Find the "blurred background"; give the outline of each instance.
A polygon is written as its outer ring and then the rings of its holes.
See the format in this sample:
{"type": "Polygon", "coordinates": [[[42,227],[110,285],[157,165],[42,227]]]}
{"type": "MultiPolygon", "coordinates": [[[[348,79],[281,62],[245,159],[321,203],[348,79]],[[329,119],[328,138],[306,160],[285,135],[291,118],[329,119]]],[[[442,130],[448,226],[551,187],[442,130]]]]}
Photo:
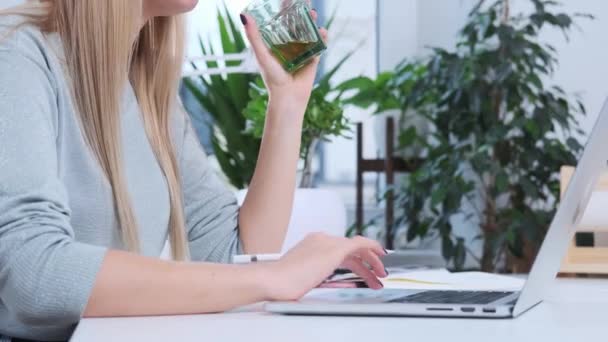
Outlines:
{"type": "MultiPolygon", "coordinates": [[[[435,47],[453,51],[462,39],[461,30],[471,21],[470,12],[481,1],[469,0],[348,0],[313,0],[313,7],[317,9],[323,22],[331,20],[329,49],[323,58],[323,71],[331,70],[348,52],[355,51],[331,79],[333,85],[361,76],[376,80],[383,73],[398,70],[403,61],[425,61],[433,56],[435,47]]],[[[556,62],[550,73],[537,75],[546,86],[558,85],[570,99],[580,101],[586,108],[586,115],[578,111],[570,113],[579,123],[578,141],[584,144],[602,106],[608,91],[605,79],[608,74],[608,45],[604,36],[608,29],[608,3],[601,0],[572,1],[566,0],[550,10],[558,16],[563,13],[572,14],[574,23],[566,28],[559,26],[543,25],[533,39],[541,44],[552,46],[556,62]],[[594,19],[576,17],[577,12],[592,15],[594,19]]],[[[408,213],[400,212],[399,206],[410,204],[397,190],[396,219],[392,226],[392,247],[431,250],[451,260],[462,257],[461,241],[466,248],[464,266],[478,268],[481,262],[484,246],[490,238],[479,230],[483,220],[469,220],[473,207],[462,202],[462,213],[449,216],[450,239],[446,239],[441,232],[447,228],[436,227],[439,233],[408,234],[408,213]]],[[[314,160],[314,187],[338,193],[347,208],[347,225],[354,231],[356,220],[357,140],[353,125],[352,131],[322,143],[314,160]]],[[[359,105],[343,104],[344,114],[352,124],[362,122],[362,154],[365,159],[385,159],[386,121],[387,115],[377,115],[377,106],[372,105],[368,108],[359,105]]],[[[385,173],[367,172],[363,178],[363,218],[361,223],[364,234],[386,241],[385,224],[386,203],[383,199],[387,189],[385,173]]],[[[202,1],[190,17],[190,56],[200,54],[198,38],[201,34],[219,49],[221,45],[216,17],[218,8],[222,8],[223,1],[202,1]]],[[[524,0],[507,1],[510,15],[531,16],[537,9],[538,1],[524,0]]],[[[227,0],[225,3],[229,13],[236,17],[250,1],[244,0],[227,0]]],[[[597,233],[592,237],[581,235],[581,243],[606,244],[605,234],[597,233]]],[[[512,237],[501,237],[496,244],[517,245],[512,237]]],[[[407,176],[397,175],[396,188],[407,182],[407,176]]],[[[559,175],[559,167],[554,167],[553,183],[559,175]]],[[[544,227],[533,231],[546,229],[546,220],[535,224],[544,227]]],[[[403,127],[398,127],[396,135],[403,133],[403,127]]],[[[486,1],[483,6],[501,2],[486,1]]],[[[476,197],[479,206],[485,205],[476,197]]],[[[511,231],[503,235],[517,235],[511,231]]],[[[435,193],[429,189],[428,197],[435,193]]],[[[556,208],[554,203],[548,207],[556,208]]]]}
{"type": "MultiPolygon", "coordinates": [[[[317,89],[323,101],[309,105],[335,114],[321,133],[311,136],[313,152],[303,156],[302,168],[311,170],[312,179],[302,187],[336,195],[344,212],[336,220],[331,213],[312,221],[315,199],[296,203],[296,209],[305,212],[303,226],[332,221],[338,234],[359,232],[381,240],[393,248],[430,251],[455,268],[480,268],[491,271],[517,271],[518,259],[532,260],[559,200],[561,166],[574,165],[608,93],[608,2],[603,0],[557,1],[557,5],[541,0],[312,0],[312,7],[318,10],[322,27],[331,22],[329,47],[323,58],[319,82],[327,81],[328,89],[317,89]],[[364,159],[380,161],[377,172],[366,172],[357,187],[357,144],[364,159]],[[485,112],[497,111],[496,122],[486,123],[488,131],[500,131],[491,137],[464,124],[471,118],[483,122],[485,112]],[[386,184],[386,160],[395,158],[405,163],[392,184],[386,184]],[[396,119],[394,155],[386,157],[387,118],[396,119]],[[391,193],[390,236],[386,236],[387,192],[391,193]],[[445,121],[457,134],[445,133],[445,148],[439,151],[445,121]],[[445,164],[431,158],[436,151],[447,161],[451,155],[462,159],[445,164]],[[506,147],[512,152],[501,159],[500,152],[506,147]],[[495,94],[497,108],[487,108],[495,94]],[[362,193],[357,216],[357,189],[362,193]],[[487,152],[488,163],[476,161],[487,152]],[[361,136],[358,140],[356,124],[361,123],[361,136]],[[483,82],[494,93],[484,93],[483,82]],[[482,142],[471,148],[473,140],[482,142]],[[437,83],[424,82],[433,78],[437,83]]],[[[264,97],[251,94],[251,84],[256,82],[255,66],[245,46],[238,46],[242,35],[238,16],[250,0],[202,0],[188,16],[187,61],[181,95],[202,142],[227,184],[243,195],[255,162],[257,138],[252,132],[261,114],[255,107],[264,97]],[[227,127],[220,118],[227,113],[220,108],[229,108],[239,121],[235,127],[227,127]],[[223,62],[223,55],[236,55],[240,62],[223,62]],[[247,71],[232,73],[221,68],[244,67],[247,71]],[[218,67],[220,73],[211,77],[207,72],[218,67]]],[[[580,245],[608,245],[605,233],[581,234],[576,239],[580,245]]],[[[22,1],[3,0],[1,7],[9,7],[22,1]]]]}
{"type": "MultiPolygon", "coordinates": [[[[451,47],[456,43],[457,33],[464,25],[469,12],[477,1],[471,0],[325,0],[313,0],[313,7],[318,8],[325,19],[335,11],[336,23],[331,35],[329,50],[325,57],[325,65],[331,65],[341,59],[345,52],[359,46],[356,53],[339,72],[336,78],[337,82],[359,75],[376,75],[381,71],[392,69],[405,58],[413,58],[427,55],[432,47],[451,47]]],[[[573,31],[570,41],[566,41],[560,29],[546,29],[540,38],[556,46],[559,56],[559,66],[554,76],[555,83],[561,84],[567,92],[580,94],[588,108],[589,114],[583,120],[582,125],[586,132],[590,130],[607,94],[608,86],[604,80],[608,71],[608,42],[604,41],[608,26],[608,3],[601,0],[563,1],[563,11],[590,13],[596,15],[596,20],[582,22],[573,31]]],[[[198,35],[215,38],[214,44],[220,44],[217,32],[217,9],[222,7],[224,2],[235,17],[248,5],[249,0],[201,0],[198,6],[189,16],[189,54],[194,57],[200,54],[198,35]]],[[[328,184],[355,183],[355,141],[346,139],[338,139],[325,148],[322,182],[328,184]]],[[[376,156],[378,148],[371,128],[366,130],[365,156],[376,156]]],[[[372,121],[376,119],[368,113],[350,107],[347,114],[354,121],[372,121]]],[[[512,0],[514,11],[524,10],[530,6],[530,0],[512,0]]]]}
{"type": "MultiPolygon", "coordinates": [[[[392,71],[405,59],[411,60],[422,59],[432,54],[432,46],[453,50],[459,38],[459,32],[467,22],[469,13],[479,1],[467,0],[381,0],[377,1],[365,0],[314,0],[313,7],[317,8],[323,21],[335,16],[330,32],[329,50],[325,55],[323,64],[326,70],[336,64],[348,51],[357,50],[331,80],[335,84],[361,75],[373,78],[385,71],[392,71]]],[[[545,26],[540,32],[537,40],[554,46],[558,61],[554,73],[544,77],[548,83],[560,85],[567,93],[580,98],[587,109],[587,115],[577,114],[582,129],[585,133],[581,137],[583,143],[591,128],[607,94],[608,86],[604,80],[608,71],[608,45],[603,38],[608,29],[608,3],[601,0],[562,1],[556,12],[593,14],[594,20],[577,20],[566,40],[562,28],[545,26]]],[[[341,195],[347,206],[349,226],[355,221],[356,144],[354,133],[348,134],[351,138],[339,137],[322,144],[315,165],[315,187],[334,190],[341,195]]],[[[367,110],[352,106],[345,106],[345,115],[353,122],[363,122],[363,154],[365,158],[382,158],[385,135],[384,116],[373,115],[373,107],[367,110]]],[[[199,55],[198,35],[210,37],[213,43],[220,46],[216,16],[218,8],[222,8],[222,1],[202,1],[194,12],[189,16],[190,40],[190,55],[199,55]]],[[[364,178],[364,201],[365,217],[383,216],[384,206],[380,199],[385,191],[382,174],[367,173],[364,178]]],[[[477,250],[481,248],[476,229],[463,222],[452,227],[477,250]]],[[[531,0],[513,0],[509,3],[511,13],[532,13],[534,6],[531,0]]],[[[225,5],[235,17],[247,4],[248,0],[228,0],[225,5]]],[[[383,223],[379,221],[372,229],[382,227],[383,223]]]]}

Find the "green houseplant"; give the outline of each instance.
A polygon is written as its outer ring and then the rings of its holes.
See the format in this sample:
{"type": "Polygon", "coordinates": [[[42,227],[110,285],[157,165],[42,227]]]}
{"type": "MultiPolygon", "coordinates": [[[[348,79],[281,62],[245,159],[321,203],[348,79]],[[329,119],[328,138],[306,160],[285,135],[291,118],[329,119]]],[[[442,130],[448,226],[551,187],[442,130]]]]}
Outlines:
{"type": "MultiPolygon", "coordinates": [[[[247,74],[230,74],[226,75],[202,76],[196,80],[184,78],[184,85],[201,105],[213,118],[212,127],[213,134],[212,139],[213,149],[222,170],[232,185],[239,189],[246,188],[252,177],[254,172],[260,145],[260,139],[245,132],[247,119],[243,117],[242,113],[250,100],[249,84],[255,81],[257,75],[247,74]]],[[[201,37],[200,42],[201,51],[204,56],[240,53],[247,49],[242,33],[224,5],[224,11],[218,10],[217,18],[222,47],[221,51],[214,49],[209,38],[206,43],[201,37]]],[[[206,67],[211,68],[219,67],[217,62],[208,62],[206,67]]],[[[226,66],[238,66],[239,62],[228,61],[226,66]]],[[[199,115],[202,113],[191,113],[191,115],[199,115]]],[[[197,69],[196,65],[192,66],[197,69]]]]}
{"type": "Polygon", "coordinates": [[[540,31],[548,26],[562,30],[566,36],[574,24],[574,19],[589,15],[558,13],[559,2],[543,0],[529,0],[533,6],[531,13],[512,14],[509,0],[482,1],[473,8],[453,50],[435,48],[424,62],[424,75],[415,77],[398,105],[426,118],[431,125],[430,133],[420,135],[414,128],[401,133],[402,149],[415,144],[424,146],[418,157],[422,160],[421,166],[407,177],[398,193],[397,203],[401,211],[399,223],[408,226],[408,240],[432,236],[441,239],[443,257],[457,269],[463,269],[467,256],[476,260],[483,271],[491,272],[504,271],[524,272],[528,270],[555,212],[559,194],[559,170],[561,166],[575,163],[582,147],[578,139],[582,133],[577,121],[578,114],[585,114],[584,104],[568,96],[563,89],[549,83],[558,62],[555,48],[539,40],[540,31]],[[461,216],[479,232],[477,239],[482,240],[481,255],[477,255],[468,247],[464,238],[453,233],[454,218],[461,216]]]}
{"type": "Polygon", "coordinates": [[[345,104],[350,104],[367,109],[373,107],[376,114],[391,110],[400,110],[404,116],[408,109],[407,102],[415,84],[422,78],[426,76],[426,66],[422,63],[412,63],[405,61],[398,65],[394,70],[382,72],[374,79],[365,76],[361,76],[345,81],[337,87],[344,94],[351,95],[347,97],[343,95],[345,104]]]}
{"type": "MultiPolygon", "coordinates": [[[[394,70],[382,72],[375,78],[361,76],[345,81],[337,87],[342,94],[344,104],[354,105],[364,109],[374,109],[373,114],[382,118],[386,116],[392,116],[396,119],[397,129],[401,131],[396,144],[409,147],[401,150],[399,155],[414,157],[418,154],[421,147],[414,140],[418,133],[426,132],[428,125],[427,120],[416,112],[408,104],[415,85],[427,75],[427,66],[421,62],[410,62],[406,60],[397,65],[394,70]]],[[[426,102],[431,102],[432,94],[426,93],[427,97],[426,102]]],[[[384,130],[384,122],[380,122],[380,127],[384,130]]]]}
{"type": "Polygon", "coordinates": [[[467,252],[464,239],[454,235],[452,219],[458,213],[465,213],[470,224],[479,227],[479,239],[483,240],[481,255],[468,254],[476,259],[482,271],[525,271],[529,269],[554,214],[559,195],[559,170],[562,165],[574,164],[582,148],[578,138],[581,132],[576,118],[586,110],[581,101],[573,101],[560,87],[549,84],[557,64],[556,49],[539,41],[539,34],[544,27],[552,27],[562,30],[566,35],[573,25],[574,16],[555,12],[559,5],[556,1],[530,0],[534,8],[530,14],[511,14],[509,0],[498,0],[488,4],[481,0],[471,13],[454,51],[435,49],[427,62],[428,74],[414,86],[408,103],[433,123],[433,135],[416,137],[427,146],[424,163],[405,183],[399,200],[403,213],[403,219],[409,226],[411,238],[426,235],[431,228],[441,237],[443,254],[458,270],[464,266],[467,252]],[[463,211],[465,202],[472,209],[468,212],[463,211]],[[436,101],[429,107],[429,97],[436,101]]]}
{"type": "MultiPolygon", "coordinates": [[[[299,188],[308,188],[312,187],[313,178],[312,161],[318,145],[322,141],[328,141],[332,137],[345,137],[350,130],[349,120],[344,115],[343,105],[337,89],[331,87],[331,80],[338,70],[350,57],[352,53],[344,57],[334,68],[330,70],[318,81],[313,90],[304,117],[300,157],[303,162],[302,175],[299,188]]],[[[249,120],[248,132],[258,139],[262,137],[269,97],[260,77],[256,82],[251,84],[250,94],[251,100],[244,111],[244,115],[249,120]]]]}

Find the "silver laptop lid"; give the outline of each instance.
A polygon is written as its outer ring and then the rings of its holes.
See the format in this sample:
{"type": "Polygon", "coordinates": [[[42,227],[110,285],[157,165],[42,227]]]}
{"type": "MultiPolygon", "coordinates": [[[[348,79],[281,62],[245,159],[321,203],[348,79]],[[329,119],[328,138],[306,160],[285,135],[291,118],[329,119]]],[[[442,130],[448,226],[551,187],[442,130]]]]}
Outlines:
{"type": "Polygon", "coordinates": [[[529,277],[513,311],[513,315],[517,316],[539,303],[543,298],[543,294],[548,286],[552,284],[559,270],[570,243],[587,206],[601,174],[605,169],[608,159],[608,99],[604,105],[586,145],[585,149],[553,220],[531,271],[529,277]]]}

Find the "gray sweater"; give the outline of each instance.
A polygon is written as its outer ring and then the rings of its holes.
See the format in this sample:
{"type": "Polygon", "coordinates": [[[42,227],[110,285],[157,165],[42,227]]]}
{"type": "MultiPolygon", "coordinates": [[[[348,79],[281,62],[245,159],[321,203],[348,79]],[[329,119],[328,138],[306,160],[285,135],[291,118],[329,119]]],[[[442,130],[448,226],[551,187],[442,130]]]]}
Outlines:
{"type": "MultiPolygon", "coordinates": [[[[52,340],[67,339],[82,315],[107,249],[122,249],[110,188],[98,164],[84,141],[68,87],[61,44],[57,35],[44,35],[35,28],[25,26],[0,42],[0,335],[31,339],[52,340]]],[[[171,129],[178,159],[184,199],[187,230],[192,259],[196,261],[229,262],[231,256],[239,251],[238,218],[239,209],[234,196],[213,173],[188,120],[181,110],[175,110],[171,129]]],[[[140,231],[142,255],[158,257],[168,236],[169,202],[166,182],[146,137],[135,96],[131,88],[126,88],[122,105],[122,142],[128,187],[140,231]]],[[[8,26],[14,24],[15,18],[0,17],[0,38],[8,26]]]]}

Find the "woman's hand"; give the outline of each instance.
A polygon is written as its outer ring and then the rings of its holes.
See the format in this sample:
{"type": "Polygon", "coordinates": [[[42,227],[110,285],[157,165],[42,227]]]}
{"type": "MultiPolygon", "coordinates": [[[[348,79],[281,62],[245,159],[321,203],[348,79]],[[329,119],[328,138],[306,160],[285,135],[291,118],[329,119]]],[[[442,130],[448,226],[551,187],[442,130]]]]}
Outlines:
{"type": "MultiPolygon", "coordinates": [[[[311,94],[320,58],[316,57],[308,64],[293,74],[287,72],[265,44],[254,19],[243,13],[241,18],[245,27],[245,30],[261,70],[261,74],[269,93],[271,102],[276,100],[299,105],[302,109],[301,113],[303,114],[311,94]]],[[[325,42],[327,39],[327,32],[324,28],[319,30],[325,42]]],[[[315,22],[318,16],[316,11],[312,9],[311,14],[315,22]]]]}
{"type": "Polygon", "coordinates": [[[314,288],[318,286],[338,268],[345,268],[352,271],[365,280],[368,286],[373,289],[382,289],[383,285],[378,278],[388,276],[380,257],[387,254],[378,242],[361,237],[356,237],[351,239],[331,236],[321,233],[316,233],[310,235],[284,256],[280,261],[267,265],[270,272],[270,279],[268,298],[275,301],[284,301],[297,300],[314,288]]]}
{"type": "MultiPolygon", "coordinates": [[[[294,191],[296,187],[296,172],[301,149],[301,139],[304,117],[311,93],[316,74],[319,57],[293,74],[286,72],[280,63],[265,45],[254,19],[244,14],[242,20],[248,37],[259,64],[261,73],[270,95],[265,124],[257,165],[239,216],[239,231],[245,252],[250,254],[259,253],[270,253],[279,251],[283,243],[293,207],[294,191]]],[[[328,34],[325,30],[320,30],[324,40],[328,34]]],[[[312,16],[316,20],[317,15],[316,11],[311,11],[312,16]]]]}

